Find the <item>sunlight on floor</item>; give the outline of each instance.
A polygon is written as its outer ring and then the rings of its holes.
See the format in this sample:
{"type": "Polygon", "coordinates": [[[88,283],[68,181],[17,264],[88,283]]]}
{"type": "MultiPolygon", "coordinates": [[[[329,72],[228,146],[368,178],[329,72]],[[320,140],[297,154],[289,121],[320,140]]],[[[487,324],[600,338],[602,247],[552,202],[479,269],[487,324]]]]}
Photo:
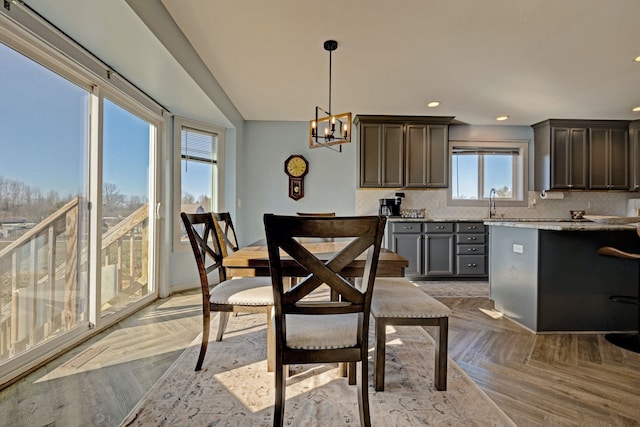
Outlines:
{"type": "Polygon", "coordinates": [[[494,309],[489,309],[479,308],[479,310],[490,317],[494,319],[499,319],[503,317],[503,313],[498,311],[494,309]]]}

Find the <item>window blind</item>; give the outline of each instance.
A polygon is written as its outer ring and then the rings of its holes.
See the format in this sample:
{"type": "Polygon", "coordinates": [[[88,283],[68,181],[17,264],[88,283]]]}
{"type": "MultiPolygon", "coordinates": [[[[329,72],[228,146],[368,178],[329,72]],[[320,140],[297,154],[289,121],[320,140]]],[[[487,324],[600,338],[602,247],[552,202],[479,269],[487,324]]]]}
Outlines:
{"type": "Polygon", "coordinates": [[[217,163],[217,135],[213,133],[207,133],[183,127],[181,131],[181,158],[188,160],[210,163],[217,163]]]}
{"type": "Polygon", "coordinates": [[[488,147],[452,147],[452,153],[456,155],[514,155],[516,156],[520,154],[520,150],[512,148],[488,147]]]}

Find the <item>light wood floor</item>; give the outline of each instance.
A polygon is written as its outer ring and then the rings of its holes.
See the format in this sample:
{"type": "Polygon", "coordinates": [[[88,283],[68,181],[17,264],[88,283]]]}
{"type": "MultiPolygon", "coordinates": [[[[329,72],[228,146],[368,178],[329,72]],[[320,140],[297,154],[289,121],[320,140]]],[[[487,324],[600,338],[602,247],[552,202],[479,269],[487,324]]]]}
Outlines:
{"type": "MultiPolygon", "coordinates": [[[[481,312],[479,308],[493,308],[488,298],[443,298],[442,301],[451,307],[449,354],[518,426],[640,426],[640,355],[624,351],[607,343],[601,335],[575,335],[569,334],[535,335],[506,319],[494,319],[481,312]]],[[[199,294],[190,292],[157,302],[0,392],[0,426],[116,426],[201,330],[199,294]]]]}

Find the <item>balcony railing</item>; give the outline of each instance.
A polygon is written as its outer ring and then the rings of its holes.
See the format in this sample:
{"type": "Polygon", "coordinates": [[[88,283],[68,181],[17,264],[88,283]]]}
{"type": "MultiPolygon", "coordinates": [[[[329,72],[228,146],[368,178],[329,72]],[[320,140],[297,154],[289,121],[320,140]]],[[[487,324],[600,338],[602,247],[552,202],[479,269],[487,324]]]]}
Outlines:
{"type": "MultiPolygon", "coordinates": [[[[77,197],[0,251],[0,363],[17,355],[59,334],[87,321],[88,282],[88,267],[87,236],[82,230],[83,221],[77,197]]],[[[148,292],[148,206],[145,204],[104,233],[102,239],[102,315],[148,292]]]]}

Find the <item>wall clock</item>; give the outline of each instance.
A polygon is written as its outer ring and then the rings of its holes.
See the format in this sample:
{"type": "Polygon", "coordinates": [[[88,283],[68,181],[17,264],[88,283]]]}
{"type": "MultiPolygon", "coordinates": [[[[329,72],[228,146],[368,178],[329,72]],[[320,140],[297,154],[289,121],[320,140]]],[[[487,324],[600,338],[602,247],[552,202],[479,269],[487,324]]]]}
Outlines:
{"type": "Polygon", "coordinates": [[[295,200],[298,200],[304,197],[304,176],[308,173],[309,165],[307,160],[301,155],[291,155],[285,160],[284,169],[289,178],[289,197],[295,200]]]}

